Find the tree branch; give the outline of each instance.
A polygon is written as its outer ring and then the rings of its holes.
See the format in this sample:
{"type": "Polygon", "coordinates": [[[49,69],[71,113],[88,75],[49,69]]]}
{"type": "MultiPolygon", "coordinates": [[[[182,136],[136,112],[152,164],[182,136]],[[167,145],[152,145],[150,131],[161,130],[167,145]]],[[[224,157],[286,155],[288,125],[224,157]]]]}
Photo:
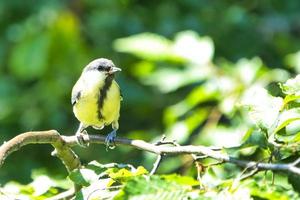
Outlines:
{"type": "MultiPolygon", "coordinates": [[[[115,143],[121,145],[127,145],[145,151],[159,155],[168,155],[189,154],[204,155],[222,162],[226,162],[236,164],[236,165],[250,169],[268,170],[277,171],[285,171],[300,175],[300,168],[297,167],[298,161],[286,164],[284,163],[270,163],[251,161],[242,160],[232,157],[221,151],[202,146],[195,146],[191,145],[183,146],[167,146],[148,143],[142,140],[133,140],[122,138],[116,138],[115,143]]],[[[55,147],[58,157],[62,160],[69,171],[80,166],[80,162],[76,154],[72,151],[70,147],[77,145],[77,136],[66,136],[60,135],[56,130],[51,130],[49,131],[40,131],[23,133],[4,143],[0,148],[0,168],[2,165],[6,157],[13,152],[21,148],[22,146],[30,144],[50,144],[55,147]]],[[[104,144],[105,140],[105,136],[97,135],[84,135],[83,140],[88,143],[93,143],[104,144]]]]}
{"type": "Polygon", "coordinates": [[[69,146],[68,142],[66,142],[60,134],[55,130],[50,130],[48,131],[35,131],[23,133],[6,142],[5,141],[1,147],[0,145],[0,167],[2,166],[6,158],[13,152],[18,150],[22,147],[29,144],[51,144],[55,149],[55,156],[61,159],[61,160],[69,172],[81,166],[80,160],[76,154],[72,150],[69,146]]]}

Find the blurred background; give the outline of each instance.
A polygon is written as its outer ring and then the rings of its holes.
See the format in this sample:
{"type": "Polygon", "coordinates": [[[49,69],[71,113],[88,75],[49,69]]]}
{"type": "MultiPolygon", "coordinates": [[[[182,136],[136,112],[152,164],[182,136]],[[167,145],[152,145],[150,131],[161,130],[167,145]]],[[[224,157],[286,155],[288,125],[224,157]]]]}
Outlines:
{"type": "MultiPolygon", "coordinates": [[[[282,82],[300,72],[300,0],[280,1],[227,1],[193,0],[175,1],[101,0],[72,0],[66,1],[54,0],[50,1],[42,0],[15,1],[1,0],[0,5],[0,138],[1,143],[23,132],[34,130],[56,129],[62,134],[73,135],[79,124],[73,115],[70,101],[71,89],[86,64],[96,58],[105,57],[113,60],[123,71],[116,76],[125,98],[122,103],[119,136],[135,139],[141,139],[151,142],[159,140],[164,133],[168,139],[175,139],[181,144],[200,144],[218,146],[234,146],[240,144],[251,123],[240,106],[241,99],[246,98],[249,89],[257,86],[267,88],[270,93],[277,96],[282,95],[276,82],[282,82]]],[[[61,162],[50,155],[53,147],[45,145],[30,145],[9,156],[0,172],[0,184],[12,180],[24,183],[30,182],[32,170],[38,170],[55,177],[62,178],[68,175],[61,162]]],[[[128,147],[120,146],[106,153],[104,145],[90,145],[90,148],[75,148],[84,164],[94,159],[102,163],[118,162],[144,166],[150,170],[155,159],[153,155],[128,147]]],[[[168,173],[195,174],[191,157],[166,157],[159,168],[159,173],[168,173]]],[[[110,132],[110,127],[99,132],[89,129],[89,133],[106,134],[110,132]]],[[[244,152],[245,157],[257,157],[256,151],[244,152]]],[[[234,170],[232,166],[227,171],[234,170]]]]}

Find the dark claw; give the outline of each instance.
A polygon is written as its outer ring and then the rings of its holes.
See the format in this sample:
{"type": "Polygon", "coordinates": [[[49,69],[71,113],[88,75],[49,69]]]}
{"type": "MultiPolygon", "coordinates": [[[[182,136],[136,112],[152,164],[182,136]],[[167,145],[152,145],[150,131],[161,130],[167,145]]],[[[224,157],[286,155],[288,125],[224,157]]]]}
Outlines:
{"type": "Polygon", "coordinates": [[[116,146],[115,142],[116,134],[116,130],[113,130],[112,132],[108,134],[105,140],[106,149],[114,149],[116,146]]]}
{"type": "Polygon", "coordinates": [[[90,144],[84,141],[84,136],[88,134],[87,133],[85,130],[81,132],[77,132],[76,135],[77,139],[77,143],[82,147],[87,148],[89,145],[90,144]]]}

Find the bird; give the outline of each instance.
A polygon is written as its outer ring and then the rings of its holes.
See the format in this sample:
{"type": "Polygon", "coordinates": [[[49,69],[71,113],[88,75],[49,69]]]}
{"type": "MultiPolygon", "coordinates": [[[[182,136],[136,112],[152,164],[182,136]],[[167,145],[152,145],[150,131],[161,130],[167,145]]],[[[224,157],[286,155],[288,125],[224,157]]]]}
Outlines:
{"type": "Polygon", "coordinates": [[[122,100],[122,96],[119,85],[117,83],[114,79],[115,73],[121,71],[121,69],[115,66],[111,60],[104,58],[99,58],[92,61],[85,66],[79,78],[72,89],[71,100],[74,115],[80,122],[78,130],[76,132],[77,140],[80,145],[85,147],[89,145],[84,140],[84,135],[87,135],[86,128],[91,126],[95,129],[100,130],[109,125],[112,125],[112,132],[108,134],[105,140],[106,147],[114,148],[117,131],[119,127],[120,105],[122,100]]]}

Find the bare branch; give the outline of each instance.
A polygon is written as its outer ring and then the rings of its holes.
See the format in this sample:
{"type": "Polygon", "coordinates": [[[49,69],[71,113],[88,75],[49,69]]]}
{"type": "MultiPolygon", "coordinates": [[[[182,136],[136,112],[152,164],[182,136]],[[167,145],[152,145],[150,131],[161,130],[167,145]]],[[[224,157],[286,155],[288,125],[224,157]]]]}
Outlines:
{"type": "MultiPolygon", "coordinates": [[[[75,169],[80,167],[81,163],[78,156],[74,152],[63,139],[60,135],[56,130],[50,130],[48,131],[41,131],[29,132],[23,133],[4,143],[0,147],[0,167],[2,166],[6,158],[13,152],[18,150],[22,147],[29,144],[51,144],[55,149],[53,155],[57,156],[62,162],[65,166],[68,172],[70,172],[75,169]]],[[[74,184],[74,188],[70,189],[70,191],[65,192],[57,196],[63,195],[67,195],[71,196],[77,191],[81,188],[81,186],[74,184]]]]}
{"type": "MultiPolygon", "coordinates": [[[[204,146],[195,146],[191,145],[181,146],[173,146],[157,145],[146,142],[142,140],[133,140],[122,138],[116,138],[115,142],[118,144],[131,146],[138,149],[159,155],[170,155],[187,154],[204,155],[222,162],[232,163],[242,167],[249,169],[269,170],[276,171],[285,171],[300,175],[300,168],[296,167],[295,163],[290,163],[286,164],[282,163],[270,163],[251,161],[242,160],[232,157],[221,151],[204,146]]],[[[41,131],[24,133],[3,144],[0,148],[0,168],[6,157],[11,153],[19,149],[23,146],[29,144],[50,144],[54,146],[63,161],[69,170],[74,168],[76,166],[80,166],[79,159],[69,147],[77,145],[77,136],[66,136],[60,135],[56,130],[51,130],[49,131],[41,131]]],[[[88,143],[95,143],[104,144],[106,136],[96,135],[83,136],[83,140],[88,143]]]]}
{"type": "Polygon", "coordinates": [[[0,147],[0,167],[2,166],[4,162],[8,155],[9,155],[13,152],[18,150],[22,147],[29,144],[51,144],[55,149],[55,155],[59,158],[60,158],[66,167],[68,171],[71,171],[81,166],[81,165],[80,161],[78,157],[72,150],[69,146],[68,144],[60,135],[56,130],[51,130],[47,131],[35,131],[23,133],[6,142],[1,146],[0,147]]]}

